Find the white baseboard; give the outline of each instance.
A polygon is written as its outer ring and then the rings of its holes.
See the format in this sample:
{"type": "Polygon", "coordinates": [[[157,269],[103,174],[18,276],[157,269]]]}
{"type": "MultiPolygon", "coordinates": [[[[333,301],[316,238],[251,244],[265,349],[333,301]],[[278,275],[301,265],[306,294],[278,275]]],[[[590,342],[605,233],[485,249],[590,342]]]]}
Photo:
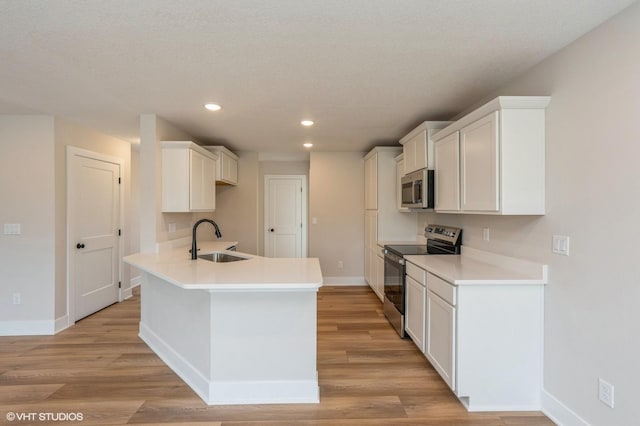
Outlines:
{"type": "Polygon", "coordinates": [[[219,382],[211,383],[210,388],[210,397],[207,405],[228,405],[251,404],[280,404],[303,403],[319,403],[319,388],[317,379],[307,381],[254,381],[232,382],[219,382]]]}
{"type": "Polygon", "coordinates": [[[55,320],[55,328],[54,333],[56,334],[70,327],[71,324],[70,324],[68,315],[65,314],[64,316],[60,317],[55,320]]]}
{"type": "Polygon", "coordinates": [[[577,414],[547,391],[543,389],[542,394],[542,409],[541,411],[555,423],[560,426],[590,426],[588,422],[583,419],[577,414]]]}
{"type": "Polygon", "coordinates": [[[139,274],[138,276],[132,277],[130,281],[130,287],[132,290],[132,288],[140,286],[141,282],[141,277],[139,274]]]}
{"type": "Polygon", "coordinates": [[[204,376],[190,363],[168,345],[155,333],[148,327],[144,323],[140,322],[139,329],[139,336],[160,358],[164,362],[206,402],[209,398],[209,380],[204,376]]]}
{"type": "Polygon", "coordinates": [[[213,382],[203,375],[190,363],[183,357],[175,351],[162,339],[148,327],[140,321],[139,337],[184,381],[209,405],[304,403],[319,403],[319,388],[317,379],[308,381],[254,381],[232,382],[213,382]]]}
{"type": "Polygon", "coordinates": [[[121,289],[121,298],[120,302],[121,302],[128,299],[132,297],[133,293],[132,292],[132,288],[121,289]]]}
{"type": "Polygon", "coordinates": [[[364,277],[349,277],[342,276],[338,277],[323,277],[323,285],[334,286],[366,286],[367,284],[364,277]]]}
{"type": "Polygon", "coordinates": [[[138,276],[131,278],[129,288],[126,288],[121,291],[121,301],[123,301],[132,297],[133,295],[133,289],[136,287],[140,286],[141,282],[141,276],[138,276]]]}
{"type": "Polygon", "coordinates": [[[30,320],[28,321],[0,321],[0,336],[47,335],[51,335],[55,334],[56,326],[56,322],[52,320],[30,320]]]}

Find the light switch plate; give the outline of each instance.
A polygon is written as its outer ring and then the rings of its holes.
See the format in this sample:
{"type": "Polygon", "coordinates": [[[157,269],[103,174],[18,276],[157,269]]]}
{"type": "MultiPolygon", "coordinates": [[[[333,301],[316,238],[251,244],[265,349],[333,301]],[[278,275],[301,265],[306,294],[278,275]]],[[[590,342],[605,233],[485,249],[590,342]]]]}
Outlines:
{"type": "Polygon", "coordinates": [[[569,256],[570,237],[566,236],[558,235],[553,235],[552,245],[552,249],[553,253],[562,255],[569,256]]]}
{"type": "Polygon", "coordinates": [[[19,224],[4,224],[4,235],[20,235],[21,233],[21,225],[19,224]]]}

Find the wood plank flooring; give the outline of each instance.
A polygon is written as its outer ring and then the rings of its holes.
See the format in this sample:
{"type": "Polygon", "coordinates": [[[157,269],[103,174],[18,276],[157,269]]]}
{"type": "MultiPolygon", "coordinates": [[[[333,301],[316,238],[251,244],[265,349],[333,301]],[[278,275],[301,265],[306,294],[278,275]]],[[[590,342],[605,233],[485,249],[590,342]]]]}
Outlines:
{"type": "Polygon", "coordinates": [[[514,413],[468,413],[410,340],[401,340],[385,319],[379,301],[367,287],[323,287],[318,295],[318,368],[321,397],[320,404],[229,406],[208,406],[183,382],[138,338],[139,304],[138,296],[94,314],[55,336],[15,337],[0,337],[0,424],[47,424],[38,420],[33,422],[6,420],[9,413],[57,413],[81,413],[83,421],[51,421],[55,424],[110,425],[124,424],[235,425],[554,425],[540,412],[514,413]]]}

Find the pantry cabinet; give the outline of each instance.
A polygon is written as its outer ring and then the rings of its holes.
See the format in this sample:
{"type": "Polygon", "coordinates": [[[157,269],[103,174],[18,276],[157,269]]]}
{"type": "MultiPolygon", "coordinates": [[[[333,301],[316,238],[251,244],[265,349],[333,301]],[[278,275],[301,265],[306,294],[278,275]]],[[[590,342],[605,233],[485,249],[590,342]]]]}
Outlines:
{"type": "Polygon", "coordinates": [[[223,146],[202,146],[211,152],[215,153],[218,157],[216,165],[216,183],[231,185],[237,185],[238,181],[238,156],[225,147],[223,146]]]}
{"type": "Polygon", "coordinates": [[[377,255],[375,260],[376,264],[376,273],[375,284],[373,288],[374,291],[380,300],[380,301],[384,301],[384,258],[382,252],[382,248],[377,249],[377,255]]]}
{"type": "Polygon", "coordinates": [[[377,241],[377,212],[373,211],[365,211],[365,218],[365,280],[375,292],[377,287],[376,280],[376,273],[377,241]]]}
{"type": "Polygon", "coordinates": [[[365,230],[365,280],[382,301],[383,297],[384,267],[380,257],[381,249],[378,245],[378,241],[414,241],[417,236],[417,214],[399,212],[397,204],[397,167],[396,158],[401,152],[400,147],[376,147],[364,156],[364,193],[365,215],[364,220],[365,230]]]}
{"type": "Polygon", "coordinates": [[[433,169],[433,144],[431,138],[437,131],[447,126],[450,122],[425,121],[418,126],[400,140],[400,143],[403,147],[404,166],[403,175],[425,168],[433,169]]]}
{"type": "Polygon", "coordinates": [[[435,208],[437,212],[483,214],[520,215],[545,215],[545,109],[550,101],[550,97],[499,97],[465,116],[434,135],[434,160],[436,187],[436,203],[435,208]]]}
{"type": "Polygon", "coordinates": [[[215,179],[217,155],[211,153],[190,141],[166,141],[161,143],[162,151],[162,212],[202,212],[215,210],[215,179]]]}

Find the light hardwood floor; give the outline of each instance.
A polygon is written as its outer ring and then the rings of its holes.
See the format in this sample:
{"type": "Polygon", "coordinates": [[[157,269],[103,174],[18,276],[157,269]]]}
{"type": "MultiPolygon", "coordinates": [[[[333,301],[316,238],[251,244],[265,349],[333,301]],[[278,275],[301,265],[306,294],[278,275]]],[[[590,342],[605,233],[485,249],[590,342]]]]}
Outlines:
{"type": "MultiPolygon", "coordinates": [[[[516,413],[468,413],[410,340],[401,340],[383,316],[381,304],[368,287],[323,287],[318,294],[318,368],[321,400],[319,404],[232,406],[207,406],[196,394],[156,357],[138,337],[139,305],[138,296],[94,314],[55,336],[19,337],[0,337],[0,424],[30,424],[24,421],[7,421],[7,413],[66,413],[82,413],[83,420],[67,423],[86,425],[132,424],[277,425],[554,425],[540,412],[516,413]]],[[[31,424],[46,424],[37,420],[31,424]]]]}

